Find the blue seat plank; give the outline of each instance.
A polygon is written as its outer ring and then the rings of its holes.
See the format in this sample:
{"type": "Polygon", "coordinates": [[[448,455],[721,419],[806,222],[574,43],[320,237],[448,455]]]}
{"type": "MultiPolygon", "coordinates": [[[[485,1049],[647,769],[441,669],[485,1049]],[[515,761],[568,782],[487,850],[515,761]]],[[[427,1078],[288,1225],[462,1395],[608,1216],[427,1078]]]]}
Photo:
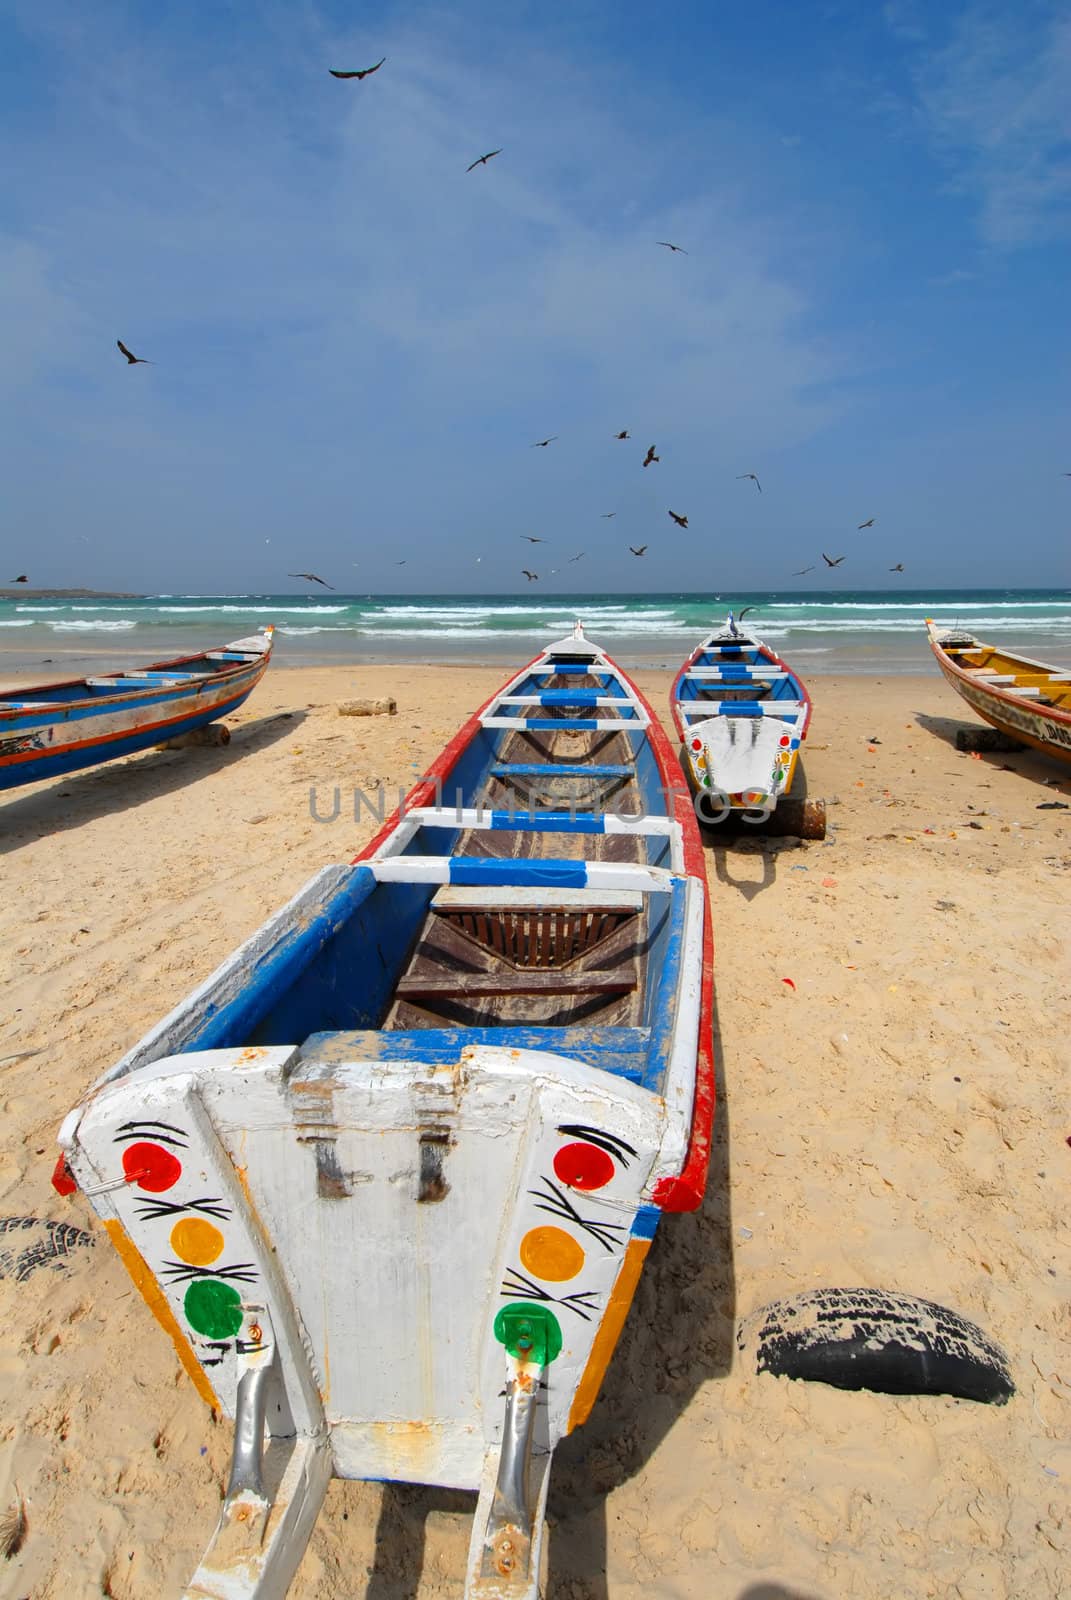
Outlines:
{"type": "Polygon", "coordinates": [[[635,768],[629,765],[599,764],[578,765],[560,764],[537,764],[499,763],[490,767],[490,775],[494,777],[573,777],[628,778],[634,774],[635,768]]]}

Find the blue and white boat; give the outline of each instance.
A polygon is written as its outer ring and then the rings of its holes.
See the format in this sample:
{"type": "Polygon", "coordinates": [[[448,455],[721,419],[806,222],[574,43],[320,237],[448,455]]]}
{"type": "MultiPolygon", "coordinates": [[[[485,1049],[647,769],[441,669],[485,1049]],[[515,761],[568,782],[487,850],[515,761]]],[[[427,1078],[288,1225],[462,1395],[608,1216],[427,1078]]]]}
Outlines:
{"type": "Polygon", "coordinates": [[[0,790],[67,773],[139,751],[218,720],[242,704],[267,670],[275,631],[270,625],[259,634],[207,652],[154,664],[145,668],[25,688],[0,696],[0,790]]]}
{"type": "Polygon", "coordinates": [[[593,1406],[662,1214],[698,1207],[705,1187],[713,1114],[712,943],[699,829],[670,744],[638,689],[578,625],[573,635],[547,648],[474,715],[357,860],[327,867],[101,1079],[63,1125],[56,1188],[88,1197],[207,1404],[235,1420],[233,1466],[218,1525],[188,1593],[245,1600],[285,1595],[332,1477],[407,1480],[472,1490],[477,1497],[465,1591],[471,1600],[535,1600],[552,1452],[593,1406]]]}
{"type": "Polygon", "coordinates": [[[813,711],[809,694],[800,677],[769,646],[739,623],[731,611],[725,625],[698,644],[677,674],[671,690],[671,712],[684,752],[684,766],[695,794],[698,815],[703,823],[720,823],[735,814],[752,821],[766,821],[791,788],[801,748],[813,711]]]}

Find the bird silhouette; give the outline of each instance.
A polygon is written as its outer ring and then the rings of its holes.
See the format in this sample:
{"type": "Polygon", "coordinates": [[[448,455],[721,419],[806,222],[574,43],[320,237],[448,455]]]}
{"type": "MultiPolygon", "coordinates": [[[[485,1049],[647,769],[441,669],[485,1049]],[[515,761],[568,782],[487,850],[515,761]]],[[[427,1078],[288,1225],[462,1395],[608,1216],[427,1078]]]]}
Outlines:
{"type": "Polygon", "coordinates": [[[403,565],[407,564],[407,559],[402,559],[395,562],[394,564],[403,565]]]}
{"type": "Polygon", "coordinates": [[[813,565],[804,569],[800,569],[792,575],[805,575],[814,569],[813,565]]]}
{"type": "Polygon", "coordinates": [[[554,442],[559,436],[551,436],[543,440],[535,442],[531,447],[534,448],[544,448],[548,446],[550,442],[554,442]]]}
{"type": "Polygon", "coordinates": [[[755,473],[749,473],[745,474],[737,475],[738,481],[743,480],[750,480],[754,481],[759,492],[762,492],[761,485],[755,473]]]}
{"type": "Polygon", "coordinates": [[[651,445],[643,462],[644,469],[653,462],[659,462],[660,458],[656,453],[655,446],[651,445]]]}
{"type": "Polygon", "coordinates": [[[679,515],[669,509],[668,514],[680,528],[687,529],[688,525],[688,519],[687,515],[679,515]]]}
{"type": "Polygon", "coordinates": [[[329,589],[334,589],[334,586],[328,583],[316,574],[309,572],[301,572],[297,573],[288,573],[289,576],[315,582],[329,589]]]}
{"type": "Polygon", "coordinates": [[[871,527],[874,525],[876,519],[872,517],[872,518],[857,526],[857,531],[871,527]]]}
{"type": "Polygon", "coordinates": [[[657,241],[657,243],[671,250],[671,252],[680,253],[689,253],[681,247],[667,241],[657,241]]]}
{"type": "Polygon", "coordinates": [[[887,570],[891,572],[904,572],[904,566],[902,563],[894,566],[887,570]]]}
{"type": "Polygon", "coordinates": [[[9,581],[13,583],[26,584],[28,583],[28,577],[25,575],[21,575],[9,581]]]}
{"type": "Polygon", "coordinates": [[[616,512],[607,513],[601,514],[601,519],[611,519],[616,516],[616,512]]]}
{"type": "Polygon", "coordinates": [[[470,164],[466,171],[470,172],[476,167],[480,165],[485,164],[492,158],[503,151],[500,148],[487,153],[480,157],[470,164]]]}
{"type": "Polygon", "coordinates": [[[352,79],[360,80],[379,70],[387,58],[383,58],[370,68],[351,71],[341,71],[333,69],[328,69],[331,75],[337,79],[347,80],[352,79]]]}
{"type": "Polygon", "coordinates": [[[585,554],[585,552],[579,552],[576,556],[569,558],[567,564],[571,564],[580,560],[585,554]]]}
{"type": "Polygon", "coordinates": [[[121,340],[117,340],[117,346],[126,359],[129,364],[155,364],[154,362],[148,361],[144,358],[138,358],[125,346],[121,340]]]}
{"type": "Polygon", "coordinates": [[[538,574],[532,572],[527,569],[522,569],[523,574],[529,582],[538,580],[538,574]]]}
{"type": "Polygon", "coordinates": [[[622,430],[614,436],[616,440],[628,440],[630,437],[628,430],[622,430]]]}
{"type": "Polygon", "coordinates": [[[831,558],[823,552],[823,559],[829,567],[834,567],[842,562],[845,558],[843,555],[837,558],[831,558]]]}
{"type": "Polygon", "coordinates": [[[635,547],[629,546],[631,553],[635,556],[643,556],[649,545],[646,544],[640,547],[635,547]]]}
{"type": "Polygon", "coordinates": [[[543,538],[535,536],[520,536],[529,542],[538,543],[546,542],[543,538]]]}

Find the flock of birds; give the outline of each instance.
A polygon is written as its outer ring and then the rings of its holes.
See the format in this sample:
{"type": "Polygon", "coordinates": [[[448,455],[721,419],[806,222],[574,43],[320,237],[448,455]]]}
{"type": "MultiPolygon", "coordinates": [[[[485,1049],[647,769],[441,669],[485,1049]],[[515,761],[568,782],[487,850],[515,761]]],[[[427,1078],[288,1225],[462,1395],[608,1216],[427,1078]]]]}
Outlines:
{"type": "MultiPolygon", "coordinates": [[[[379,71],[386,61],[386,56],[370,67],[350,70],[327,69],[334,79],[362,81],[379,71]]],[[[118,349],[129,365],[156,364],[135,354],[120,340],[116,340],[118,349]]],[[[503,153],[502,147],[481,154],[467,166],[466,172],[470,173],[503,153]]],[[[334,590],[334,586],[314,572],[287,573],[287,575],[334,590]]],[[[641,463],[644,469],[661,461],[655,445],[650,445],[641,463]]],[[[677,526],[686,530],[688,526],[688,516],[669,509],[668,514],[677,526]]],[[[763,486],[755,472],[737,474],[738,481],[752,481],[761,495],[763,486]]],[[[671,241],[657,240],[657,244],[673,253],[689,254],[682,246],[671,241]]],[[[846,559],[845,555],[832,557],[822,551],[822,559],[830,569],[837,567],[846,559]]],[[[531,448],[546,449],[560,437],[553,435],[532,443],[531,448]]],[[[639,546],[627,546],[633,557],[642,558],[650,546],[646,543],[639,546]]],[[[529,583],[539,581],[539,574],[523,567],[520,571],[529,583]]],[[[629,429],[622,429],[612,436],[618,441],[628,441],[631,437],[629,429]]],[[[815,570],[817,563],[793,572],[793,576],[803,576],[815,570]]],[[[858,525],[857,531],[872,528],[877,520],[873,517],[858,525]]],[[[530,535],[523,535],[531,544],[541,544],[548,541],[530,535]]],[[[893,573],[901,573],[905,570],[902,562],[887,569],[893,573]]],[[[572,564],[582,559],[586,552],[582,551],[569,559],[567,564],[572,564]]],[[[604,519],[614,518],[616,511],[601,514],[604,519]]],[[[11,581],[21,583],[27,582],[26,576],[11,581]]],[[[552,567],[548,575],[553,575],[560,570],[552,567]]],[[[402,558],[395,565],[406,565],[402,558]]]]}

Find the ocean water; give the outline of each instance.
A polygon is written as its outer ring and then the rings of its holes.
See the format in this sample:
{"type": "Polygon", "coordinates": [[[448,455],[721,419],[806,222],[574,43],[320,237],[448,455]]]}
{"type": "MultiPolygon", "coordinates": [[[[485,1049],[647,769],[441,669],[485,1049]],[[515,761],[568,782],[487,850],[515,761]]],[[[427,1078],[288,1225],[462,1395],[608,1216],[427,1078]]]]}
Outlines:
{"type": "Polygon", "coordinates": [[[730,608],[755,607],[746,623],[805,675],[836,672],[929,672],[933,668],[922,620],[927,616],[968,628],[981,637],[1062,664],[1071,664],[1071,590],[906,590],[825,592],[783,591],[609,595],[545,595],[357,596],[324,592],[305,595],[160,595],[129,599],[0,599],[0,660],[9,671],[50,665],[77,676],[81,660],[102,671],[104,657],[118,668],[218,646],[273,622],[277,629],[276,661],[281,664],[355,663],[377,661],[521,664],[546,643],[569,632],[575,618],[624,665],[677,667],[704,633],[723,622],[730,608]]]}

